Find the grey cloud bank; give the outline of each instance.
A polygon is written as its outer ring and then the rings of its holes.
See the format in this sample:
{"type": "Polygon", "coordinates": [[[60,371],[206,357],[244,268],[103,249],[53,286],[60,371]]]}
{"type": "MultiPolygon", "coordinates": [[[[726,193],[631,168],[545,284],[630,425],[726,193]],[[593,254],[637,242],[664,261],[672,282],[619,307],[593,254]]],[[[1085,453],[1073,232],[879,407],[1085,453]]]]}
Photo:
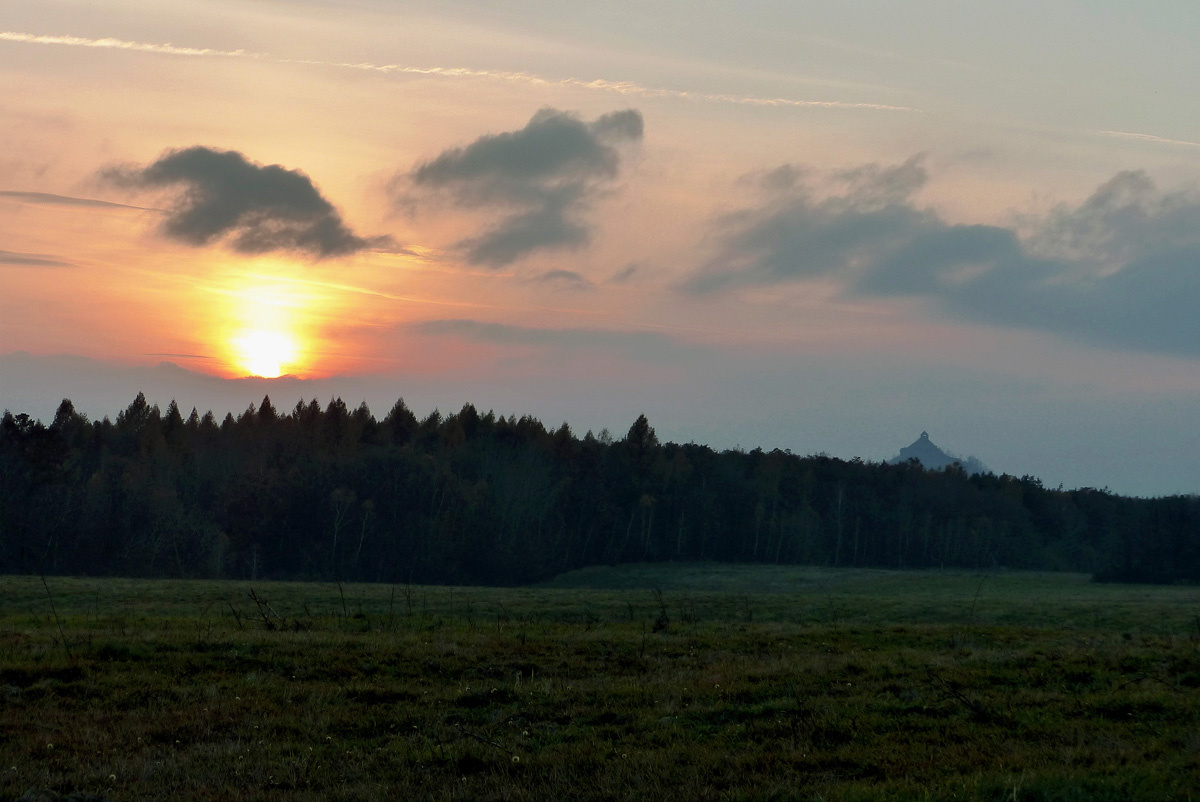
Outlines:
{"type": "Polygon", "coordinates": [[[870,166],[839,174],[842,193],[818,199],[799,181],[799,171],[768,173],[764,181],[767,199],[760,205],[718,220],[719,252],[683,284],[687,292],[706,294],[828,276],[841,281],[846,296],[924,297],[959,319],[1053,332],[1078,340],[1106,346],[1200,357],[1200,197],[1185,192],[1162,193],[1143,172],[1121,172],[1076,207],[1061,207],[1033,224],[1033,233],[1022,237],[1015,229],[984,225],[949,225],[931,210],[919,208],[911,197],[928,179],[918,158],[894,168],[870,166]]]}
{"type": "Polygon", "coordinates": [[[306,174],[277,165],[262,165],[250,161],[241,153],[198,146],[169,151],[146,167],[115,167],[102,172],[102,179],[114,185],[138,189],[181,188],[160,229],[166,236],[193,246],[208,246],[229,236],[233,249],[242,253],[258,254],[276,251],[303,252],[317,259],[344,256],[376,247],[392,247],[391,239],[359,237],[345,224],[336,208],[324,198],[306,174]]]}
{"type": "Polygon", "coordinates": [[[393,179],[391,189],[396,206],[413,211],[442,197],[465,207],[492,209],[507,215],[483,234],[462,239],[458,245],[470,263],[496,268],[506,266],[538,250],[577,249],[590,242],[591,228],[583,216],[600,190],[618,176],[620,164],[619,144],[639,142],[643,136],[643,121],[640,112],[630,109],[614,112],[586,122],[567,112],[546,108],[537,112],[521,130],[481,136],[469,145],[453,148],[393,179]]]}

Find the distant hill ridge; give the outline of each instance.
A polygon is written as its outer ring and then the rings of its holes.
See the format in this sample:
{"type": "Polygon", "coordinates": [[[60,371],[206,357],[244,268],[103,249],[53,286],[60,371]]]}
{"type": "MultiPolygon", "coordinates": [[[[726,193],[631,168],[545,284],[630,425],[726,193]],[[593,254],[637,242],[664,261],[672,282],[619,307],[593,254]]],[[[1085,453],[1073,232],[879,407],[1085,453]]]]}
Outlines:
{"type": "Polygon", "coordinates": [[[986,473],[988,470],[981,461],[974,457],[961,458],[949,454],[934,444],[926,431],[922,431],[919,438],[910,445],[901,449],[899,455],[888,460],[888,464],[901,464],[916,459],[926,470],[942,470],[953,465],[959,465],[969,474],[986,473]]]}

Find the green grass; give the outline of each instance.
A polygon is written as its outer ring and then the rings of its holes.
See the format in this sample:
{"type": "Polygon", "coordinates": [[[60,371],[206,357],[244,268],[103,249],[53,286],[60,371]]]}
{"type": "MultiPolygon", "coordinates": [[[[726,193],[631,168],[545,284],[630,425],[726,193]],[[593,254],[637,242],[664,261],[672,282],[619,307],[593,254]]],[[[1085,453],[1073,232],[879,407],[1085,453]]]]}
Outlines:
{"type": "Polygon", "coordinates": [[[0,577],[0,799],[18,798],[29,789],[96,794],[111,799],[804,799],[1183,800],[1200,790],[1200,596],[1194,588],[1098,585],[1071,574],[900,572],[708,565],[655,565],[576,571],[539,587],[506,589],[48,578],[0,577]],[[247,593],[252,589],[271,606],[264,619],[247,593]]]}

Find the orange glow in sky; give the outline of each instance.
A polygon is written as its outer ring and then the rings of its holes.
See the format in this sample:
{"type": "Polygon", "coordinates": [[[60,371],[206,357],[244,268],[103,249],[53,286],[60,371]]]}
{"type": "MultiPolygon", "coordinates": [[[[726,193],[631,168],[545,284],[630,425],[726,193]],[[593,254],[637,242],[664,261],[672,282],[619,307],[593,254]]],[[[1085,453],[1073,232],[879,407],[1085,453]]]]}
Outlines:
{"type": "Polygon", "coordinates": [[[339,397],[390,405],[401,392],[420,414],[465,403],[618,434],[643,412],[666,439],[885,458],[921,431],[1012,474],[1147,494],[1196,492],[1200,459],[1189,441],[1199,397],[1200,121],[1189,79],[1200,71],[1200,4],[1040,2],[1064,25],[1031,25],[1020,4],[879,3],[866,15],[837,3],[689,4],[688,36],[673,36],[679,3],[505,3],[503,15],[466,3],[304,2],[104,3],[104,14],[64,15],[64,2],[0,3],[0,409],[50,420],[63,397],[96,418],[143,392],[163,408],[172,400],[242,412],[272,378],[271,396],[339,397]],[[1128,443],[1097,460],[1117,431],[1128,443]]]}

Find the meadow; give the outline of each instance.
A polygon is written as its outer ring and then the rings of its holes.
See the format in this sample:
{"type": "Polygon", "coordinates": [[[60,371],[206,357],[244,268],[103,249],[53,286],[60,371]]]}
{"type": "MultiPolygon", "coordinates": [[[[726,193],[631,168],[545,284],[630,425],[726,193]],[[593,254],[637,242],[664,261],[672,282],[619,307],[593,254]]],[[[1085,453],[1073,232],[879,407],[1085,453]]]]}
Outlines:
{"type": "Polygon", "coordinates": [[[584,569],[533,587],[499,588],[228,581],[179,581],[12,576],[0,578],[0,799],[126,799],[865,800],[1184,800],[1200,794],[1200,591],[1193,587],[1096,584],[1083,574],[851,570],[704,564],[656,565],[584,569]]]}

